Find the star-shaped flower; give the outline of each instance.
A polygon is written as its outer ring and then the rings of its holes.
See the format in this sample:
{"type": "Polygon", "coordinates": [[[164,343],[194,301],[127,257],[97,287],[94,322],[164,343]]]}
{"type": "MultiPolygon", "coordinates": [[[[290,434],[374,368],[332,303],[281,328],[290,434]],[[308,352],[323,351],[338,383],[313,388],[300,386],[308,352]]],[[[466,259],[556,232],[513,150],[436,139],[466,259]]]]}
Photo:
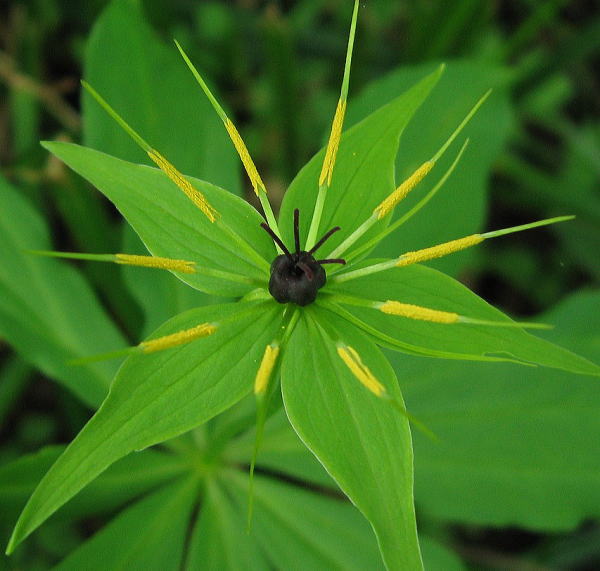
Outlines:
{"type": "Polygon", "coordinates": [[[396,139],[440,76],[442,67],[342,136],[358,7],[355,2],[341,93],[326,149],[307,164],[287,192],[277,220],[272,210],[266,188],[240,135],[178,43],[177,48],[222,120],[237,151],[263,209],[264,218],[246,202],[206,182],[187,178],[134,130],[90,85],[83,85],[149,156],[159,169],[127,163],[92,150],[60,142],[45,145],[111,199],[143,240],[151,255],[109,254],[105,255],[37,252],[58,257],[90,259],[167,270],[197,290],[228,297],[237,301],[201,307],[176,316],[137,346],[82,360],[127,356],[104,403],[44,478],[26,506],[11,539],[9,551],[97,475],[122,456],[179,435],[214,417],[253,391],[256,396],[258,416],[255,458],[269,407],[281,398],[293,429],[372,524],[385,562],[389,568],[413,569],[421,567],[412,499],[412,452],[408,418],[396,377],[378,346],[411,354],[437,358],[538,363],[593,374],[598,370],[584,360],[525,333],[522,328],[540,325],[515,323],[452,279],[418,264],[456,252],[501,235],[566,220],[568,215],[507,229],[466,236],[435,246],[399,253],[395,259],[364,259],[376,245],[425,206],[449,177],[465,149],[466,141],[451,167],[413,208],[392,223],[392,212],[431,171],[490,93],[483,95],[441,147],[395,189],[387,173],[376,171],[379,140],[396,139]]]}

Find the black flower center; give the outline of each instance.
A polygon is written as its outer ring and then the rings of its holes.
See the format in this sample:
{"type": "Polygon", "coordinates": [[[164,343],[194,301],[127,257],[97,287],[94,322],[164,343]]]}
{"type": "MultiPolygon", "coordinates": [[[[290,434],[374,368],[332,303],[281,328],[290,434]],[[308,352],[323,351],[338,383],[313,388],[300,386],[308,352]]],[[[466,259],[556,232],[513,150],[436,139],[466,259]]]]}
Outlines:
{"type": "Polygon", "coordinates": [[[344,259],[326,259],[316,260],[313,255],[333,233],[339,231],[341,227],[335,227],[328,231],[309,251],[300,250],[299,223],[299,209],[294,209],[294,230],[295,250],[292,254],[282,241],[266,223],[262,223],[261,227],[268,233],[284,253],[276,257],[271,265],[271,274],[269,284],[269,291],[275,300],[280,303],[294,303],[300,306],[305,306],[315,301],[318,290],[326,284],[326,274],[322,265],[328,263],[335,263],[346,264],[344,259]]]}

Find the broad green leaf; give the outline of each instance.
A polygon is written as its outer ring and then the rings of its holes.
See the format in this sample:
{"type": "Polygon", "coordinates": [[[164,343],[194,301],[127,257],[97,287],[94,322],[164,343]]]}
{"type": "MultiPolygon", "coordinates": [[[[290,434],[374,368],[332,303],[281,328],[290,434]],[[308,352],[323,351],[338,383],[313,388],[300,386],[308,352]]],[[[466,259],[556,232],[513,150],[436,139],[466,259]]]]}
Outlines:
{"type": "Polygon", "coordinates": [[[199,481],[195,478],[187,478],[160,489],[125,510],[53,569],[61,571],[98,570],[127,568],[162,571],[181,569],[189,518],[193,508],[199,481]]]}
{"type": "Polygon", "coordinates": [[[254,537],[246,533],[246,518],[240,514],[218,482],[213,479],[208,479],[206,485],[200,512],[191,537],[188,557],[184,568],[193,571],[201,569],[205,571],[216,571],[267,570],[271,568],[260,550],[254,537]]]}
{"type": "Polygon", "coordinates": [[[92,291],[76,270],[66,263],[37,257],[24,252],[29,249],[50,249],[51,245],[45,224],[36,212],[18,192],[0,178],[0,253],[0,336],[6,339],[24,359],[67,387],[89,406],[96,407],[104,397],[116,368],[115,363],[99,363],[78,367],[67,366],[68,360],[95,352],[111,350],[123,344],[122,337],[105,313],[92,291]]]}
{"type": "MultiPolygon", "coordinates": [[[[493,88],[494,92],[471,120],[454,144],[441,159],[429,175],[397,208],[394,219],[405,213],[432,188],[451,163],[464,139],[470,138],[470,144],[455,171],[435,197],[425,208],[385,240],[376,250],[376,254],[385,257],[395,257],[406,251],[415,250],[483,230],[490,171],[505,143],[513,123],[513,116],[505,86],[507,78],[506,71],[490,64],[471,61],[450,61],[435,88],[414,115],[401,137],[396,163],[396,181],[402,181],[438,149],[476,101],[489,89],[493,88]]],[[[399,93],[413,85],[425,74],[434,70],[435,64],[427,64],[403,67],[372,83],[351,101],[348,109],[347,124],[352,125],[391,100],[399,93]]],[[[430,261],[428,265],[454,275],[478,253],[474,250],[468,250],[446,258],[430,261]]]]}
{"type": "MultiPolygon", "coordinates": [[[[188,286],[167,272],[154,271],[133,266],[123,266],[121,270],[126,284],[131,295],[139,305],[144,315],[144,324],[143,331],[146,336],[171,317],[189,309],[223,301],[223,299],[208,295],[188,286]]],[[[148,253],[140,239],[130,227],[126,225],[124,229],[123,252],[142,255],[148,253]]]]}
{"type": "MultiPolygon", "coordinates": [[[[476,356],[495,356],[562,369],[583,374],[600,375],[600,367],[578,355],[532,335],[518,328],[470,325],[466,324],[441,324],[414,320],[385,314],[377,310],[363,307],[348,306],[349,310],[360,319],[389,336],[421,347],[476,356]]],[[[455,280],[433,269],[418,265],[395,268],[376,274],[360,278],[333,286],[329,290],[377,301],[394,300],[446,311],[453,311],[468,317],[501,322],[509,319],[455,280]]]]}
{"type": "MultiPolygon", "coordinates": [[[[370,217],[375,207],[395,189],[394,164],[400,135],[414,113],[425,99],[441,75],[441,68],[423,79],[416,85],[365,119],[342,136],[331,186],[327,193],[320,229],[320,235],[336,225],[343,229],[331,238],[321,253],[324,257],[365,220],[370,217]]],[[[323,148],[303,167],[286,192],[279,216],[281,229],[287,244],[293,244],[293,209],[299,208],[301,236],[306,237],[311,220],[318,189],[318,181],[325,152],[323,148]]],[[[364,243],[387,224],[387,218],[370,229],[356,244],[364,243]]]]}
{"type": "MultiPolygon", "coordinates": [[[[335,344],[306,311],[295,329],[284,354],[282,368],[282,390],[287,414],[294,429],[356,506],[363,512],[374,528],[384,560],[389,569],[418,569],[422,567],[417,538],[412,495],[412,447],[408,421],[390,403],[380,400],[360,384],[337,354],[335,344]]],[[[403,402],[393,371],[379,350],[361,332],[326,314],[327,327],[336,327],[342,340],[357,351],[363,362],[393,397],[403,402]]]]}
{"type": "MultiPolygon", "coordinates": [[[[74,170],[86,178],[114,203],[154,255],[194,261],[201,267],[236,273],[248,277],[266,280],[266,273],[258,268],[217,223],[211,223],[202,213],[166,175],[157,169],[125,162],[100,152],[73,144],[59,143],[43,143],[47,148],[74,170]]],[[[225,222],[251,245],[269,263],[276,256],[273,242],[260,226],[262,219],[258,212],[243,200],[204,181],[190,179],[197,189],[204,193],[208,200],[222,215],[225,222]]],[[[238,296],[248,292],[254,286],[233,283],[224,279],[197,274],[176,274],[178,278],[199,290],[223,296],[238,296]]]]}
{"type": "Polygon", "coordinates": [[[30,499],[15,527],[11,545],[15,546],[69,499],[115,461],[132,451],[142,449],[180,434],[204,422],[238,401],[250,391],[265,346],[272,341],[279,326],[281,309],[273,305],[236,303],[191,310],[172,319],[155,332],[155,336],[163,336],[204,323],[222,323],[211,336],[167,350],[148,354],[133,355],[125,361],[113,383],[109,395],[101,407],[46,475],[30,499]]]}
{"type": "MultiPolygon", "coordinates": [[[[556,532],[571,529],[587,519],[600,517],[600,418],[598,411],[600,388],[596,380],[561,372],[519,367],[509,364],[474,364],[427,360],[394,354],[389,356],[402,380],[408,409],[435,431],[441,441],[434,443],[415,433],[415,496],[418,509],[431,517],[482,525],[511,526],[556,532]]],[[[599,294],[589,292],[574,296],[549,313],[541,316],[542,320],[556,323],[556,329],[543,334],[591,358],[600,359],[600,331],[599,294]]]]}
{"type": "MultiPolygon", "coordinates": [[[[374,570],[383,568],[375,539],[367,522],[351,503],[311,492],[283,482],[256,475],[254,509],[251,534],[276,569],[315,569],[374,570]]],[[[248,493],[248,476],[230,471],[223,476],[223,480],[235,501],[241,522],[246,512],[248,493]]]]}
{"type": "MultiPolygon", "coordinates": [[[[148,25],[142,13],[141,3],[133,0],[113,0],[97,21],[87,44],[84,58],[85,78],[147,141],[171,161],[181,172],[204,179],[236,193],[240,191],[239,161],[222,123],[195,82],[173,44],[165,45],[148,25]]],[[[136,163],[152,164],[148,158],[92,98],[86,93],[83,98],[83,125],[85,145],[136,163]]]]}
{"type": "MultiPolygon", "coordinates": [[[[86,516],[108,513],[139,495],[185,472],[189,467],[183,458],[154,450],[146,450],[121,459],[109,468],[80,494],[55,515],[64,519],[73,519],[86,516]]],[[[50,446],[31,454],[25,455],[0,467],[0,503],[2,507],[0,518],[5,523],[13,524],[36,486],[64,450],[64,446],[50,446]]]]}

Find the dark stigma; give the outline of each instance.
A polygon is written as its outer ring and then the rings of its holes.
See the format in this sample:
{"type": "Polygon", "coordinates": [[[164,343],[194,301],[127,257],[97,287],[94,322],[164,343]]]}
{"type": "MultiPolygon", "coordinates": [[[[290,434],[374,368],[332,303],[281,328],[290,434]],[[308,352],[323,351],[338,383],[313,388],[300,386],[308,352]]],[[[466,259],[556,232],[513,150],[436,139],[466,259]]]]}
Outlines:
{"type": "Polygon", "coordinates": [[[281,303],[294,303],[300,306],[305,306],[315,301],[318,290],[326,284],[326,274],[322,264],[333,263],[345,264],[345,259],[326,259],[316,260],[313,255],[335,232],[339,231],[341,227],[335,227],[330,230],[308,251],[300,250],[299,223],[299,209],[294,209],[294,234],[295,250],[292,254],[282,241],[266,223],[262,223],[261,227],[268,233],[284,253],[276,257],[271,265],[271,274],[269,282],[269,291],[275,300],[281,303]]]}

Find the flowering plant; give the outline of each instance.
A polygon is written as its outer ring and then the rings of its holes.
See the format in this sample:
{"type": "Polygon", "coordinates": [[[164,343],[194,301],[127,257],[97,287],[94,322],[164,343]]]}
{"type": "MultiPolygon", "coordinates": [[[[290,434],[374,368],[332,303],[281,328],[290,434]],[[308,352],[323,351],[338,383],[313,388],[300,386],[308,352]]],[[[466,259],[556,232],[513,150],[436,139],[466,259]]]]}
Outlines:
{"type": "MultiPolygon", "coordinates": [[[[581,373],[598,374],[598,368],[582,358],[523,331],[543,325],[513,322],[454,280],[419,263],[456,252],[501,235],[569,219],[562,217],[458,238],[445,243],[409,252],[399,251],[395,259],[367,259],[376,245],[424,207],[448,178],[465,150],[465,141],[454,162],[430,192],[402,216],[391,222],[396,207],[433,169],[489,94],[483,95],[439,149],[398,186],[393,181],[393,162],[401,132],[444,72],[440,69],[342,135],[359,2],[355,2],[341,93],[327,146],[301,170],[286,194],[278,218],[273,214],[266,188],[239,133],[181,47],[179,51],[225,125],[262,207],[264,218],[246,202],[207,182],[184,176],[89,85],[84,86],[157,165],[157,169],[126,162],[94,150],[67,143],[45,143],[46,148],[97,187],[115,204],[143,241],[151,255],[38,252],[50,256],[86,259],[167,270],[194,289],[236,300],[200,307],[175,316],[137,346],[79,360],[79,364],[127,355],[101,407],[42,480],[24,510],[9,545],[9,551],[106,468],[129,453],[179,436],[232,407],[253,391],[256,398],[257,426],[251,474],[256,460],[266,419],[282,405],[292,428],[374,528],[385,565],[396,570],[421,568],[413,501],[412,450],[409,419],[425,431],[429,430],[406,411],[396,376],[379,347],[423,357],[538,364],[581,373]]],[[[214,465],[202,459],[196,469],[203,478],[212,473],[214,465]]]]}

